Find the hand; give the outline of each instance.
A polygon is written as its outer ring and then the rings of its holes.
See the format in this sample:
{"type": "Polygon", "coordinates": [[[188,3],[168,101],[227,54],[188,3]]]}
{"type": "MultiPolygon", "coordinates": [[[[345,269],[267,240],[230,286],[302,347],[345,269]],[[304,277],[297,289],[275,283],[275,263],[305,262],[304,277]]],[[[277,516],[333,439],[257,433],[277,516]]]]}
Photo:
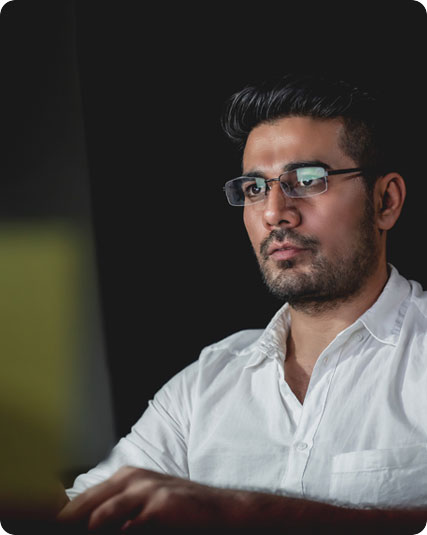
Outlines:
{"type": "Polygon", "coordinates": [[[129,467],[123,467],[106,481],[89,489],[65,506],[57,518],[62,528],[61,533],[121,533],[147,533],[147,528],[154,528],[154,533],[163,532],[164,528],[172,528],[171,533],[191,533],[193,529],[199,535],[209,533],[247,533],[263,534],[270,533],[303,534],[314,533],[343,534],[410,534],[419,533],[425,525],[426,511],[406,511],[347,509],[327,504],[256,492],[226,489],[219,489],[147,470],[129,467]]]}
{"type": "Polygon", "coordinates": [[[67,526],[83,527],[91,532],[97,533],[106,530],[117,532],[136,533],[148,527],[201,528],[213,528],[223,526],[228,522],[226,512],[232,503],[233,491],[222,490],[195,483],[187,480],[133,467],[124,467],[106,481],[89,489],[69,503],[58,515],[58,522],[67,526]]]}

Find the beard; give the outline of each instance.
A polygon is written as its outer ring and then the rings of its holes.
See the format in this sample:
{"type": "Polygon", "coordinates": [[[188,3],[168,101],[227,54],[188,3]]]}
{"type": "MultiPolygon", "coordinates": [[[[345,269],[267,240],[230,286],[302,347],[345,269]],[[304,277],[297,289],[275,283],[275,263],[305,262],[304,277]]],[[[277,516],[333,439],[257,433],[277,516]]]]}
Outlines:
{"type": "Polygon", "coordinates": [[[301,310],[307,313],[317,313],[333,309],[341,303],[349,300],[357,296],[363,288],[367,280],[375,271],[379,263],[379,245],[377,241],[374,220],[374,211],[371,201],[367,198],[364,211],[357,234],[337,257],[330,259],[321,254],[319,240],[312,236],[302,236],[292,229],[283,228],[275,230],[260,244],[260,253],[258,260],[263,279],[271,293],[283,301],[287,302],[296,310],[301,310]],[[296,246],[305,249],[304,255],[311,255],[312,260],[308,271],[299,271],[293,268],[298,266],[300,260],[299,255],[294,259],[284,260],[272,263],[267,251],[271,243],[275,241],[281,242],[287,240],[296,246]]]}

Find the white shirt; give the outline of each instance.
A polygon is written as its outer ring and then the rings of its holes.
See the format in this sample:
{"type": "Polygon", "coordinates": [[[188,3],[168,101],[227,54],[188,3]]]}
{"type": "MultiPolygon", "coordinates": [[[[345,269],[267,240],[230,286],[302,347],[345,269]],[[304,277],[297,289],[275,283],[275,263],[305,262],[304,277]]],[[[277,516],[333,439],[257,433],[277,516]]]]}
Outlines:
{"type": "Polygon", "coordinates": [[[123,464],[141,467],[220,487],[266,490],[303,498],[356,506],[406,506],[427,505],[427,295],[418,283],[406,280],[392,266],[390,278],[377,302],[356,321],[338,335],[320,355],[314,368],[303,405],[297,399],[286,382],[283,366],[290,320],[288,304],[279,310],[265,330],[244,330],[204,349],[198,360],[173,377],[154,397],[148,408],[126,437],[121,439],[107,460],[76,479],[73,489],[67,491],[70,498],[109,477],[123,464]]]}

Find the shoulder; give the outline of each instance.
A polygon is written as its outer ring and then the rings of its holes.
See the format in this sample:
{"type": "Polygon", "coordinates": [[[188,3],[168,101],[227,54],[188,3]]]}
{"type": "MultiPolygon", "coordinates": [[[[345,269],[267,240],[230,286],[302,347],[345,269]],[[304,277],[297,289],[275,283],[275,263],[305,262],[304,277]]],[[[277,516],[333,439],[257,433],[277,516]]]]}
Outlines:
{"type": "Polygon", "coordinates": [[[395,326],[399,331],[399,341],[401,346],[405,348],[405,353],[409,355],[417,361],[424,362],[427,355],[427,293],[419,282],[408,280],[410,288],[408,297],[404,300],[396,314],[397,318],[395,326]]]}
{"type": "Polygon", "coordinates": [[[256,342],[263,330],[245,330],[233,334],[217,342],[207,346],[201,351],[199,358],[188,365],[169,379],[156,393],[150,402],[151,410],[155,409],[159,412],[177,415],[175,419],[181,421],[187,419],[189,423],[195,407],[200,405],[200,399],[205,399],[211,396],[218,397],[218,391],[224,392],[232,388],[239,379],[245,367],[250,361],[256,349],[256,342]]]}
{"type": "Polygon", "coordinates": [[[198,361],[200,369],[205,370],[213,369],[218,372],[225,367],[229,368],[235,366],[242,367],[249,363],[253,355],[257,353],[257,343],[264,330],[262,329],[250,329],[240,331],[228,336],[223,339],[204,348],[201,353],[198,361]]]}
{"type": "Polygon", "coordinates": [[[239,331],[228,336],[217,342],[205,347],[200,356],[204,356],[208,354],[217,354],[224,353],[230,355],[239,355],[241,353],[251,349],[253,345],[259,338],[264,331],[263,329],[248,329],[239,331]]]}
{"type": "Polygon", "coordinates": [[[264,331],[263,329],[249,329],[234,333],[222,339],[203,348],[198,359],[187,366],[173,377],[168,382],[165,386],[167,390],[178,388],[180,391],[192,389],[202,378],[203,382],[212,381],[225,372],[230,375],[232,369],[237,371],[246,366],[257,352],[257,342],[259,338],[264,331]]]}
{"type": "Polygon", "coordinates": [[[416,310],[421,317],[427,320],[427,291],[425,291],[420,283],[409,279],[408,283],[409,282],[411,289],[410,303],[416,310]]]}

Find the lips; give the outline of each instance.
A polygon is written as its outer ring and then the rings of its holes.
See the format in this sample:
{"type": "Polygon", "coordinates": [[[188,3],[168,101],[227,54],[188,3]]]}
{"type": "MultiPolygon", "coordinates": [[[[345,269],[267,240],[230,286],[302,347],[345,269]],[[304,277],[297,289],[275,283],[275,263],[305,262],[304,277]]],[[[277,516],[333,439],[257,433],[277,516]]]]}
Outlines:
{"type": "Polygon", "coordinates": [[[319,240],[314,236],[306,235],[302,235],[291,229],[281,228],[279,229],[273,229],[270,234],[260,244],[260,254],[262,259],[266,261],[270,258],[274,258],[281,255],[284,257],[289,257],[294,256],[300,253],[310,251],[313,255],[317,252],[320,246],[319,240]]]}
{"type": "Polygon", "coordinates": [[[269,256],[277,251],[298,250],[303,250],[303,248],[295,245],[289,242],[283,242],[279,243],[277,242],[273,242],[269,247],[267,251],[267,253],[269,256]]]}
{"type": "Polygon", "coordinates": [[[306,249],[299,247],[287,242],[282,243],[274,243],[268,248],[267,255],[272,258],[276,260],[286,260],[292,258],[306,249]]]}

